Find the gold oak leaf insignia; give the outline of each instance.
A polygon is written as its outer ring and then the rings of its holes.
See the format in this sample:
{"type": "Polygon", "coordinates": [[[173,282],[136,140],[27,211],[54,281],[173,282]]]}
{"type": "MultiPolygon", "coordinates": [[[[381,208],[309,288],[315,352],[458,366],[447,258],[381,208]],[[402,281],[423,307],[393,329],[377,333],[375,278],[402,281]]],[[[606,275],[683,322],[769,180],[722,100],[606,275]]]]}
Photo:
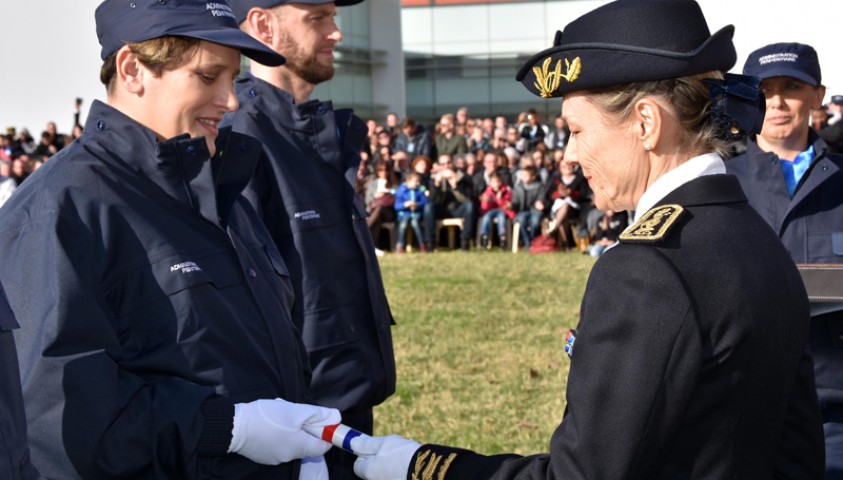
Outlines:
{"type": "Polygon", "coordinates": [[[565,59],[566,65],[566,69],[567,73],[563,77],[570,83],[571,83],[578,79],[580,72],[581,74],[582,66],[580,57],[576,57],[571,64],[566,57],[565,59]]]}
{"type": "Polygon", "coordinates": [[[541,68],[534,66],[533,71],[536,78],[534,85],[539,91],[541,97],[546,98],[552,97],[552,95],[559,87],[563,78],[569,83],[571,83],[578,79],[582,69],[582,63],[580,57],[576,57],[572,62],[565,58],[565,74],[562,73],[562,59],[557,60],[554,70],[550,72],[550,68],[553,58],[548,56],[543,62],[541,68]]]}

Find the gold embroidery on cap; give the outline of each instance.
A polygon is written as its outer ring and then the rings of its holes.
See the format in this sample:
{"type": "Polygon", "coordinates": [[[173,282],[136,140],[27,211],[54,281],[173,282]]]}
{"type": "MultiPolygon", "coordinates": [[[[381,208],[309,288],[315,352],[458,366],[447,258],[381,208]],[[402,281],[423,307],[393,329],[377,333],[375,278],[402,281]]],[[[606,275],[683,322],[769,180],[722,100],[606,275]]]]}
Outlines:
{"type": "Polygon", "coordinates": [[[676,205],[662,205],[654,208],[645,213],[640,220],[623,232],[619,237],[621,241],[649,243],[654,243],[662,240],[670,228],[681,215],[684,211],[683,207],[676,205]]]}
{"type": "Polygon", "coordinates": [[[447,471],[457,455],[456,453],[450,453],[444,463],[440,467],[440,463],[443,459],[443,455],[438,455],[429,450],[417,454],[416,460],[411,478],[413,480],[444,480],[446,476],[447,471]]]}
{"type": "Polygon", "coordinates": [[[571,83],[578,79],[582,69],[582,65],[580,57],[576,57],[572,62],[565,58],[565,65],[566,73],[562,74],[562,59],[557,60],[555,68],[552,72],[549,69],[553,59],[552,57],[547,57],[544,61],[541,68],[533,66],[533,71],[536,77],[535,87],[539,90],[541,97],[546,98],[552,97],[552,95],[559,87],[563,78],[569,83],[571,83]]]}

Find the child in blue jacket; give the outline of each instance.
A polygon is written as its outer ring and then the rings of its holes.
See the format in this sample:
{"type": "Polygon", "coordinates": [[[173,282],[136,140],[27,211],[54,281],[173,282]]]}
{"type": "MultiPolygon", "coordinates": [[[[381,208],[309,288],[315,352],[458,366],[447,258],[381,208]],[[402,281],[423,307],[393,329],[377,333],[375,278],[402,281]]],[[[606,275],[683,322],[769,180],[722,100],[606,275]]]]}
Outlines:
{"type": "Polygon", "coordinates": [[[399,223],[398,241],[396,247],[396,253],[402,253],[405,251],[406,239],[406,231],[408,224],[412,225],[413,230],[419,242],[420,251],[425,252],[426,248],[423,241],[421,222],[423,215],[423,208],[428,202],[426,189],[420,186],[421,179],[418,173],[412,170],[406,174],[405,180],[399,187],[395,194],[395,202],[394,207],[399,223]]]}

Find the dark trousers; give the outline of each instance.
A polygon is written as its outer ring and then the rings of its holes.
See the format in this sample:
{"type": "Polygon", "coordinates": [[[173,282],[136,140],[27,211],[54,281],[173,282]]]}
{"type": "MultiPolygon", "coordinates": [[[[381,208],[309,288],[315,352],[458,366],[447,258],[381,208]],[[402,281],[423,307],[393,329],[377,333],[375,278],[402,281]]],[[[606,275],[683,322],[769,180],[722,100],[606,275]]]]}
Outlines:
{"type": "Polygon", "coordinates": [[[824,424],[826,459],[826,467],[825,480],[843,480],[843,404],[841,400],[843,389],[843,311],[811,316],[811,334],[808,350],[813,358],[816,383],[824,424]]]}
{"type": "MultiPolygon", "coordinates": [[[[325,454],[325,458],[331,480],[360,480],[354,473],[353,467],[356,456],[334,446],[325,454]]],[[[352,413],[342,412],[342,423],[361,432],[369,435],[373,435],[373,411],[370,409],[365,411],[352,413]]]]}
{"type": "Polygon", "coordinates": [[[843,450],[843,412],[838,411],[831,414],[824,412],[824,428],[826,447],[826,469],[825,480],[843,480],[843,459],[841,453],[843,450]]]}

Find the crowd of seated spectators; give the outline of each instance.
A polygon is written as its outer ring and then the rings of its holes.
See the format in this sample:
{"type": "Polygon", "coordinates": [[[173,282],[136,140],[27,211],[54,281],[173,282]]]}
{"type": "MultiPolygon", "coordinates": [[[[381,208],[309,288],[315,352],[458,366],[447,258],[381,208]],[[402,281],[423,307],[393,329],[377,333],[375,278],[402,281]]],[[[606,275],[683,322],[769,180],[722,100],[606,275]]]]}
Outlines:
{"type": "Polygon", "coordinates": [[[537,237],[554,239],[561,251],[577,251],[599,255],[609,244],[614,231],[627,227],[629,218],[625,212],[615,213],[611,232],[599,229],[604,213],[594,208],[588,183],[577,166],[564,162],[565,147],[570,132],[561,116],[556,117],[550,125],[546,125],[535,110],[524,111],[511,122],[505,117],[471,118],[467,108],[461,108],[454,114],[443,114],[435,125],[426,126],[409,117],[402,119],[391,112],[383,122],[368,119],[369,143],[362,153],[363,160],[358,176],[358,191],[369,211],[371,232],[379,248],[403,253],[414,247],[423,252],[432,252],[447,245],[440,233],[445,219],[459,219],[459,249],[513,248],[528,249],[537,237]],[[395,194],[409,180],[426,197],[422,203],[395,194]],[[384,196],[393,201],[392,205],[379,198],[384,196]],[[391,232],[385,232],[384,225],[391,227],[391,232]],[[409,240],[406,233],[411,230],[413,234],[409,240]],[[603,248],[590,248],[599,243],[603,248]]]}
{"type": "Polygon", "coordinates": [[[14,127],[8,127],[3,135],[0,135],[0,207],[4,203],[19,185],[33,172],[57,152],[68,145],[82,133],[82,127],[77,124],[71,134],[63,134],[58,132],[55,122],[49,121],[37,141],[25,127],[19,131],[14,127]]]}
{"type": "MultiPolygon", "coordinates": [[[[380,251],[393,250],[399,254],[414,248],[429,253],[446,245],[439,234],[444,219],[459,219],[458,225],[460,249],[500,247],[507,250],[517,241],[516,247],[528,248],[537,236],[556,238],[561,251],[602,252],[601,248],[591,249],[591,244],[610,244],[608,237],[596,238],[603,213],[593,208],[589,186],[577,168],[564,162],[564,152],[569,132],[560,115],[549,125],[544,124],[535,110],[524,111],[511,122],[504,116],[471,118],[467,108],[461,108],[454,114],[444,114],[435,125],[426,126],[409,117],[402,119],[392,112],[382,121],[368,119],[369,141],[361,153],[357,191],[369,214],[368,223],[380,251]]],[[[50,121],[37,141],[27,129],[8,128],[0,138],[0,206],[32,172],[83,132],[78,121],[70,134],[58,133],[55,122],[50,121]]],[[[614,231],[628,226],[628,216],[614,212],[614,231]]]]}

